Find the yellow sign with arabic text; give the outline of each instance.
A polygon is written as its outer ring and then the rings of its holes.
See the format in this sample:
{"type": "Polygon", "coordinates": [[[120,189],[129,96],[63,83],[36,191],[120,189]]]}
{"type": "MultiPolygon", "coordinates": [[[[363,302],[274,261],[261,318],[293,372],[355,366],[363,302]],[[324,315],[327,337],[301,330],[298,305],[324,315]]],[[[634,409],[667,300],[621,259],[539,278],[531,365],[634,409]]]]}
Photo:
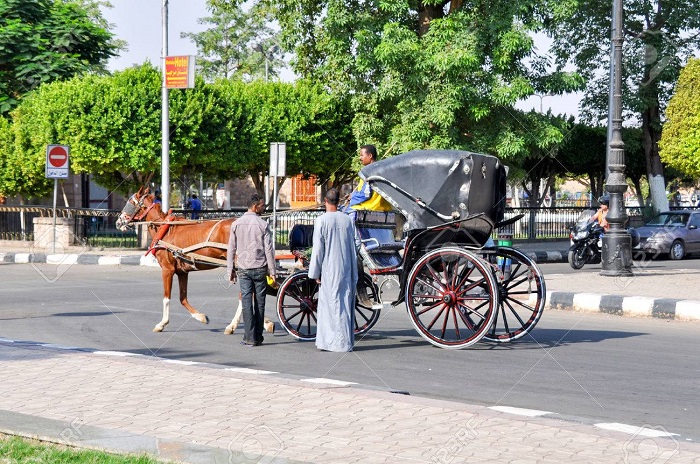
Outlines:
{"type": "Polygon", "coordinates": [[[188,56],[167,56],[165,60],[165,87],[171,89],[194,88],[195,64],[195,57],[190,55],[188,56]]]}

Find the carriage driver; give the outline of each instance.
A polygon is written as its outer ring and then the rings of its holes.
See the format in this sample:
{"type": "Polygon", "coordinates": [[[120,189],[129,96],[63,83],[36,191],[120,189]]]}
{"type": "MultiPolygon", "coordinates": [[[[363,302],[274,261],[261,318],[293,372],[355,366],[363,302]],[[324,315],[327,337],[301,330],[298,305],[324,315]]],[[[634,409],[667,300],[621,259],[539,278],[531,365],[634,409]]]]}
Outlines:
{"type": "MultiPolygon", "coordinates": [[[[352,216],[353,220],[355,215],[351,213],[357,210],[384,211],[392,211],[392,206],[387,201],[371,188],[370,184],[361,179],[349,199],[349,202],[344,211],[352,216]]],[[[361,147],[359,156],[362,165],[366,166],[373,163],[377,160],[377,155],[376,146],[367,144],[361,147]]]]}

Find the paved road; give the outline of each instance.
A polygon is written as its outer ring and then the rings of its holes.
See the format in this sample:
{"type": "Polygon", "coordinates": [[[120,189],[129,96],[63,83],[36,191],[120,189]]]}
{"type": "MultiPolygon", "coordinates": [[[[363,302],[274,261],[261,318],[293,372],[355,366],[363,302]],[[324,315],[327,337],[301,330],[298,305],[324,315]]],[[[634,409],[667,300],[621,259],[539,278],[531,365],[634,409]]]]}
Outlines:
{"type": "Polygon", "coordinates": [[[198,361],[279,372],[281,376],[322,377],[354,382],[382,390],[406,391],[410,394],[483,405],[515,406],[553,412],[583,421],[612,422],[661,427],[692,441],[700,440],[700,423],[697,398],[699,369],[688,353],[696,352],[699,323],[630,318],[549,310],[530,338],[502,347],[484,343],[467,350],[449,351],[432,347],[413,330],[402,306],[387,312],[370,334],[359,341],[355,352],[346,355],[318,352],[311,343],[300,343],[281,333],[269,336],[261,349],[248,349],[238,346],[240,334],[227,337],[221,332],[232,316],[235,288],[224,289],[216,272],[191,274],[190,301],[209,316],[212,324],[205,326],[188,317],[176,302],[172,305],[171,324],[165,333],[155,334],[150,331],[160,318],[161,295],[159,269],[138,267],[74,266],[62,273],[50,265],[1,265],[0,276],[3,286],[0,302],[0,337],[15,340],[33,340],[61,345],[140,353],[173,359],[198,361]]]}

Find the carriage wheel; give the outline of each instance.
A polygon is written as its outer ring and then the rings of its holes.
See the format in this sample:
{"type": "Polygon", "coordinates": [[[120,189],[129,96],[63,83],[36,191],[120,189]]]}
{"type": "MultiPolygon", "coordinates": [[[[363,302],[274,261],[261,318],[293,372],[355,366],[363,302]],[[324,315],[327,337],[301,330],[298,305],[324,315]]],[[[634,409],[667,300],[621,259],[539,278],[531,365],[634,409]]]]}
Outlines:
{"type": "Polygon", "coordinates": [[[316,335],[316,313],[318,300],[319,284],[313,279],[308,279],[308,271],[301,271],[293,274],[284,281],[278,290],[277,311],[280,322],[290,335],[300,340],[314,340],[316,335]]]}
{"type": "MultiPolygon", "coordinates": [[[[354,331],[355,335],[362,335],[372,328],[378,322],[380,315],[380,308],[375,308],[371,305],[361,303],[359,298],[356,297],[355,310],[355,324],[354,331]]],[[[358,292],[364,291],[368,299],[372,301],[375,305],[380,303],[379,295],[379,291],[377,286],[369,275],[363,272],[357,286],[358,292]]]]}
{"type": "MultiPolygon", "coordinates": [[[[289,334],[300,340],[314,340],[316,336],[316,315],[318,300],[319,286],[315,280],[309,279],[307,271],[300,271],[287,278],[281,286],[278,292],[277,308],[279,320],[289,334]]],[[[380,318],[380,308],[374,308],[370,305],[362,305],[356,297],[355,310],[355,324],[354,331],[355,335],[363,334],[373,327],[380,318]]],[[[369,275],[363,273],[358,288],[365,289],[367,297],[376,304],[379,303],[378,289],[369,275]]]]}
{"type": "Polygon", "coordinates": [[[494,322],[490,330],[484,336],[485,340],[504,343],[519,339],[531,331],[538,322],[544,310],[546,298],[546,291],[544,277],[534,261],[525,254],[513,248],[498,248],[495,256],[501,271],[497,279],[499,290],[499,305],[494,322]],[[504,272],[504,265],[510,272],[504,272]]]}
{"type": "Polygon", "coordinates": [[[408,276],[405,291],[406,304],[412,324],[421,335],[432,344],[441,348],[456,349],[465,348],[479,341],[492,326],[498,304],[498,289],[490,266],[480,258],[463,249],[447,247],[429,252],[416,262],[408,276]]]}

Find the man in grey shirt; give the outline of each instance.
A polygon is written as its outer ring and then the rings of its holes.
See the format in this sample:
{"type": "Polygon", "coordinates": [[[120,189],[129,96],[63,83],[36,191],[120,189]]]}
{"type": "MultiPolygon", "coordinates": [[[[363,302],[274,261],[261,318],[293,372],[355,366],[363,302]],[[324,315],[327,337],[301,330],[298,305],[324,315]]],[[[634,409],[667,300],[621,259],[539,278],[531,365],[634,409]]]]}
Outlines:
{"type": "Polygon", "coordinates": [[[248,211],[240,218],[232,223],[227,250],[227,273],[230,281],[234,283],[240,278],[240,287],[243,311],[245,334],[241,344],[249,346],[260,346],[263,341],[263,329],[266,293],[266,280],[267,274],[274,278],[276,270],[270,231],[267,223],[259,217],[264,209],[264,201],[255,193],[248,202],[248,211]]]}

